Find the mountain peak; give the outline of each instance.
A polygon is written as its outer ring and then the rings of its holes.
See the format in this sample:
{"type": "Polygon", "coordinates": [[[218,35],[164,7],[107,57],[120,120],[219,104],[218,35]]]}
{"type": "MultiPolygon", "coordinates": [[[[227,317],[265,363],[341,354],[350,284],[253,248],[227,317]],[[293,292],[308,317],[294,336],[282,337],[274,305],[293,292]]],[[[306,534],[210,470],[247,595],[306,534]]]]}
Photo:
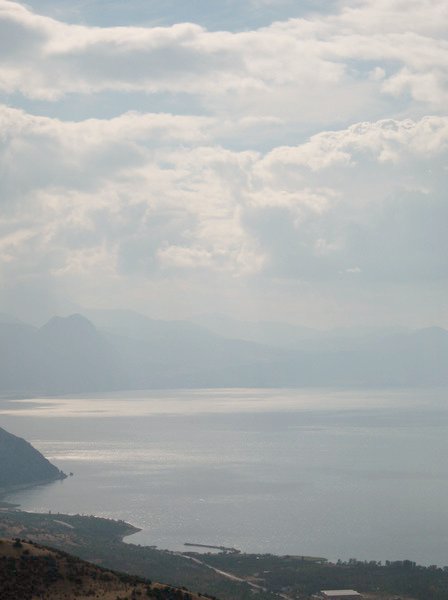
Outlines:
{"type": "Polygon", "coordinates": [[[91,335],[96,333],[96,328],[87,318],[80,314],[76,313],[65,317],[54,316],[41,328],[41,331],[50,333],[65,332],[63,333],[71,332],[75,332],[78,334],[89,334],[91,335]]]}

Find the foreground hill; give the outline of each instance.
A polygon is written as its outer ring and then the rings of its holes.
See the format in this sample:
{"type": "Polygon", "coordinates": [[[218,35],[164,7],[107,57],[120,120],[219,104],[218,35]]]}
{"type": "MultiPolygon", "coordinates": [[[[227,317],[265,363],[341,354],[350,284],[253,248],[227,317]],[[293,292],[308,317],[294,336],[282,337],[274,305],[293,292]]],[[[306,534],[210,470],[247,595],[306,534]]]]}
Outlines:
{"type": "Polygon", "coordinates": [[[0,428],[0,490],[14,486],[18,486],[32,484],[42,482],[47,482],[65,478],[65,474],[47,460],[42,454],[26,441],[0,428]]]}
{"type": "Polygon", "coordinates": [[[151,598],[162,600],[196,600],[197,597],[184,591],[159,584],[154,584],[143,579],[106,570],[61,551],[44,547],[32,542],[19,541],[18,537],[15,541],[0,538],[0,587],[2,600],[32,600],[37,599],[56,600],[100,598],[104,600],[151,598]]]}

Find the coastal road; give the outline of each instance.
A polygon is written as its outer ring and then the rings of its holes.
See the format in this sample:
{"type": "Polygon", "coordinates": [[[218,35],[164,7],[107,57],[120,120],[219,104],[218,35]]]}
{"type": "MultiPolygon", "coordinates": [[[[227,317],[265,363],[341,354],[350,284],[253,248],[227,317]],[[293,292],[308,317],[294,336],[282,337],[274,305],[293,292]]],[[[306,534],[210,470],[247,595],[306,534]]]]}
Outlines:
{"type": "MultiPolygon", "coordinates": [[[[175,554],[177,554],[200,565],[204,566],[210,569],[216,573],[231,580],[247,584],[249,586],[253,589],[258,592],[263,592],[268,593],[268,589],[264,587],[251,581],[237,576],[233,574],[216,568],[203,561],[196,558],[180,552],[175,554]]],[[[281,593],[274,594],[286,600],[293,600],[291,597],[281,593]]]]}

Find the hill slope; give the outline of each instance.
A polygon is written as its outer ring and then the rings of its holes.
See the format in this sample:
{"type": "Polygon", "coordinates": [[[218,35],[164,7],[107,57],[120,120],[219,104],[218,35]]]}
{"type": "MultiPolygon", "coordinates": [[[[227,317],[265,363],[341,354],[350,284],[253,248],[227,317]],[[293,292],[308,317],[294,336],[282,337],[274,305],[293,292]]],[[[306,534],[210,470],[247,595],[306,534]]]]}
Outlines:
{"type": "Polygon", "coordinates": [[[194,596],[186,592],[158,584],[153,584],[140,578],[108,571],[60,551],[48,548],[29,542],[0,539],[0,587],[2,600],[32,600],[39,597],[49,600],[101,598],[105,600],[148,598],[156,598],[160,600],[193,600],[194,596]]]}
{"type": "Polygon", "coordinates": [[[24,485],[47,481],[51,481],[66,478],[65,474],[52,464],[37,450],[30,444],[23,439],[11,434],[0,427],[0,489],[20,485],[24,485]]]}

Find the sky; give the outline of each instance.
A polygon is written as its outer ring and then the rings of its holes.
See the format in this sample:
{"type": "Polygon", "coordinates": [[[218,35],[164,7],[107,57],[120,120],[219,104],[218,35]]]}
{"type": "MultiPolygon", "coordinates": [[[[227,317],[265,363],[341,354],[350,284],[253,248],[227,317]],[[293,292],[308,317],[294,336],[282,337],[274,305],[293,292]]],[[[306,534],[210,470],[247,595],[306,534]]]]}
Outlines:
{"type": "Polygon", "coordinates": [[[165,0],[31,0],[27,3],[0,0],[0,310],[34,322],[88,308],[131,308],[155,318],[176,319],[207,313],[222,313],[247,320],[278,320],[320,328],[400,325],[408,327],[447,326],[448,206],[446,197],[448,166],[448,3],[444,0],[245,0],[165,0]]]}

